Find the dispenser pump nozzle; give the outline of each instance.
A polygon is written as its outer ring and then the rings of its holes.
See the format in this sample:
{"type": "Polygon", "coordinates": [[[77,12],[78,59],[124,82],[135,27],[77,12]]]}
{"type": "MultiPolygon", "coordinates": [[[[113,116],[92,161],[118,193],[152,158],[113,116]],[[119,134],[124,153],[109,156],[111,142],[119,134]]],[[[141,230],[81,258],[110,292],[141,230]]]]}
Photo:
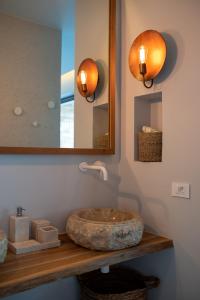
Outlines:
{"type": "Polygon", "coordinates": [[[16,216],[18,217],[22,217],[23,215],[23,211],[25,211],[25,209],[19,206],[18,208],[17,206],[17,211],[16,216]]]}

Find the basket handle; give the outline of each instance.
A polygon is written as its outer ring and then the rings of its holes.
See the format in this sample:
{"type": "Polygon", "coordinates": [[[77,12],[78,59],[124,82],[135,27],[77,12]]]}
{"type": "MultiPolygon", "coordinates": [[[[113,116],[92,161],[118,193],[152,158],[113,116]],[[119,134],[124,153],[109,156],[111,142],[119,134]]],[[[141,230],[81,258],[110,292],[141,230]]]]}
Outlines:
{"type": "Polygon", "coordinates": [[[160,279],[158,277],[154,276],[146,276],[144,275],[140,272],[136,270],[134,270],[134,271],[136,275],[140,280],[144,281],[145,285],[147,289],[150,289],[158,287],[160,283],[160,279]]]}

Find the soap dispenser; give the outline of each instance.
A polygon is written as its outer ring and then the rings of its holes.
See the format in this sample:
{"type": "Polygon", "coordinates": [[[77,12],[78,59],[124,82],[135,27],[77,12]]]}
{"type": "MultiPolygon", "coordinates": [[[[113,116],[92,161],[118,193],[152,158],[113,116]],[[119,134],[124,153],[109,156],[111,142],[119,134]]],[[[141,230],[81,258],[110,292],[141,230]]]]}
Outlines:
{"type": "Polygon", "coordinates": [[[23,211],[26,210],[21,207],[17,207],[16,215],[12,216],[10,216],[9,223],[9,240],[12,242],[21,242],[29,240],[30,230],[30,217],[23,215],[23,211]]]}

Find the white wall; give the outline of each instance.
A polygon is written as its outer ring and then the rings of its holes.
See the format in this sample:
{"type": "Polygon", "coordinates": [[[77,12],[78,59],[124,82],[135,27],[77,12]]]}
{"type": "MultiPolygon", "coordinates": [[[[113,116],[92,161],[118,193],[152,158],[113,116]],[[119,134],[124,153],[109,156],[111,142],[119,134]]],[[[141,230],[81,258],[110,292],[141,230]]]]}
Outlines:
{"type": "MultiPolygon", "coordinates": [[[[194,0],[190,1],[186,0],[174,1],[155,0],[142,2],[138,0],[121,1],[122,23],[122,57],[121,136],[121,149],[120,178],[118,174],[118,160],[119,150],[117,146],[117,156],[101,157],[69,156],[0,156],[0,188],[1,192],[0,209],[0,225],[6,227],[8,216],[18,204],[23,205],[34,217],[45,216],[57,225],[62,231],[65,223],[65,217],[72,208],[87,206],[111,205],[115,206],[119,182],[120,186],[118,202],[121,207],[132,208],[138,210],[144,218],[147,227],[156,232],[174,238],[175,249],[149,255],[131,262],[127,266],[136,266],[146,273],[158,275],[161,279],[161,287],[150,292],[149,300],[198,300],[200,291],[199,284],[200,263],[199,256],[200,244],[198,239],[200,226],[199,217],[200,206],[199,197],[200,190],[198,176],[200,165],[198,156],[200,148],[198,141],[200,103],[198,97],[198,75],[195,70],[198,65],[200,46],[196,32],[199,27],[199,16],[200,2],[194,0]],[[135,80],[130,73],[128,67],[128,53],[133,40],[141,31],[151,28],[168,33],[168,45],[169,59],[167,65],[167,69],[160,79],[165,78],[161,83],[161,89],[163,93],[163,130],[164,136],[163,163],[146,163],[134,162],[133,128],[133,102],[134,96],[146,93],[141,83],[135,80]],[[91,161],[98,158],[108,162],[110,177],[109,182],[105,184],[91,174],[80,174],[77,165],[81,160],[91,161]],[[185,181],[191,183],[192,191],[191,199],[187,200],[170,197],[171,181],[185,181]],[[175,64],[176,48],[178,53],[175,64]]],[[[33,299],[78,299],[71,279],[60,283],[58,282],[21,294],[8,298],[14,300],[26,298],[33,299]],[[49,295],[48,287],[52,288],[51,298],[49,295]]],[[[121,119],[117,113],[116,118],[118,127],[121,119]]]]}
{"type": "MultiPolygon", "coordinates": [[[[48,219],[63,232],[65,229],[66,218],[72,210],[82,207],[113,207],[117,206],[117,194],[119,179],[117,175],[118,171],[118,160],[117,156],[89,156],[74,156],[70,155],[62,156],[28,156],[0,155],[0,188],[1,192],[0,203],[0,227],[7,230],[8,216],[13,213],[18,205],[22,205],[33,218],[44,217],[48,219]],[[91,162],[98,159],[103,160],[107,164],[109,175],[109,181],[105,182],[100,179],[98,174],[94,173],[88,173],[84,174],[79,171],[78,166],[81,161],[86,161],[91,162]]],[[[67,299],[71,300],[78,299],[78,293],[75,287],[75,279],[68,279],[63,281],[59,281],[48,288],[46,286],[37,288],[27,292],[9,297],[9,299],[33,299],[38,300],[43,299],[58,300],[67,299]]]]}
{"type": "Polygon", "coordinates": [[[94,103],[88,103],[79,93],[75,83],[75,147],[82,148],[93,148],[93,122],[95,122],[93,114],[93,106],[108,103],[108,74],[109,52],[109,0],[76,0],[76,22],[75,29],[76,27],[75,40],[75,70],[77,71],[82,61],[87,58],[91,58],[97,63],[99,72],[99,80],[98,87],[101,86],[101,90],[96,93],[97,98],[94,103]]]}
{"type": "MultiPolygon", "coordinates": [[[[199,176],[200,167],[199,156],[200,145],[199,140],[199,119],[200,103],[198,94],[199,90],[199,80],[198,76],[200,44],[197,32],[200,25],[199,19],[200,5],[199,0],[170,0],[166,1],[162,0],[143,1],[137,0],[121,1],[122,21],[122,68],[121,125],[121,152],[120,173],[121,179],[119,199],[119,206],[137,209],[142,215],[148,228],[156,232],[171,237],[174,241],[175,249],[152,255],[137,260],[135,264],[148,273],[158,274],[162,280],[160,289],[151,292],[151,299],[198,300],[200,296],[199,276],[200,272],[200,261],[199,257],[200,249],[199,234],[200,222],[199,214],[200,208],[199,193],[200,195],[199,176]],[[154,29],[164,33],[167,38],[168,57],[165,71],[159,79],[160,87],[163,93],[163,163],[143,163],[134,161],[134,147],[133,143],[134,121],[134,110],[133,101],[135,96],[151,92],[143,87],[142,83],[134,79],[129,70],[128,63],[128,57],[130,46],[137,35],[148,29],[154,29]],[[191,199],[171,198],[171,181],[186,182],[191,183],[191,199]]],[[[159,88],[158,84],[155,90],[159,88]]]]}
{"type": "MultiPolygon", "coordinates": [[[[66,217],[72,210],[82,207],[116,207],[118,204],[117,199],[120,180],[118,175],[119,155],[119,142],[117,138],[116,149],[116,155],[107,156],[53,155],[50,156],[46,155],[0,155],[0,189],[1,193],[0,200],[0,227],[7,231],[9,215],[13,213],[18,205],[25,207],[28,214],[35,218],[44,217],[50,220],[54,225],[58,227],[61,233],[65,230],[66,217]],[[81,173],[78,168],[79,163],[83,161],[92,162],[96,160],[101,160],[105,162],[108,169],[109,179],[107,182],[103,182],[96,173],[81,173]]],[[[75,300],[79,300],[79,293],[75,278],[68,278],[21,293],[4,298],[4,300],[22,300],[28,299],[41,300],[45,299],[54,300],[62,299],[75,300]]],[[[118,101],[119,101],[120,86],[118,81],[116,85],[116,137],[119,137],[120,114],[118,101]]]]}
{"type": "Polygon", "coordinates": [[[57,30],[30,22],[18,18],[0,14],[0,38],[1,42],[0,53],[0,109],[1,113],[0,122],[0,146],[43,147],[56,147],[60,145],[60,88],[61,32],[57,30]],[[23,110],[22,116],[16,116],[13,112],[14,108],[20,106],[23,110]],[[48,101],[54,101],[56,105],[56,109],[50,110],[48,107],[48,101]],[[36,128],[31,125],[36,120],[40,125],[36,128]]]}
{"type": "Polygon", "coordinates": [[[59,229],[62,233],[65,229],[65,223],[68,213],[77,208],[84,207],[117,205],[116,192],[117,194],[118,178],[114,177],[117,172],[117,163],[115,157],[79,156],[65,155],[67,156],[50,156],[46,155],[40,156],[26,156],[0,155],[0,188],[1,192],[0,207],[0,227],[6,230],[8,222],[8,216],[15,211],[18,205],[23,206],[33,218],[40,217],[49,218],[59,229]],[[92,173],[81,173],[78,167],[79,163],[83,161],[92,162],[97,159],[104,160],[107,164],[109,175],[109,181],[105,182],[101,180],[96,172],[92,173]]]}

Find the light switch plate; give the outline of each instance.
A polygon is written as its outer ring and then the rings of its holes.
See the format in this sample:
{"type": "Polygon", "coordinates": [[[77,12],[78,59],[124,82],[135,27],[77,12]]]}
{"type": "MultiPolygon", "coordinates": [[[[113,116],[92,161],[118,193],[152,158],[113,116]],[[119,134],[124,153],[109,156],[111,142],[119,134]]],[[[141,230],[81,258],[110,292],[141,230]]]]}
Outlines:
{"type": "Polygon", "coordinates": [[[179,197],[189,199],[190,197],[190,184],[188,183],[172,182],[172,194],[170,194],[174,197],[179,197]]]}

